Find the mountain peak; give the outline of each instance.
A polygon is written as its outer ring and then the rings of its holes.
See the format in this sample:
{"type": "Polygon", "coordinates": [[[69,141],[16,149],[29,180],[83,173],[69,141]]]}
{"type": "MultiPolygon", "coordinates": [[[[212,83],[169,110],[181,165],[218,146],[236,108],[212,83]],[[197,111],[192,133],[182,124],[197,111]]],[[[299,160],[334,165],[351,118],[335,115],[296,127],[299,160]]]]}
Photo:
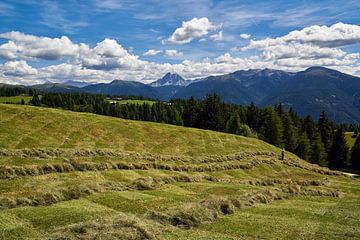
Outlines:
{"type": "Polygon", "coordinates": [[[174,86],[186,86],[188,82],[178,74],[176,73],[172,73],[168,72],[160,79],[150,84],[151,86],[156,87],[173,85],[174,86]]]}

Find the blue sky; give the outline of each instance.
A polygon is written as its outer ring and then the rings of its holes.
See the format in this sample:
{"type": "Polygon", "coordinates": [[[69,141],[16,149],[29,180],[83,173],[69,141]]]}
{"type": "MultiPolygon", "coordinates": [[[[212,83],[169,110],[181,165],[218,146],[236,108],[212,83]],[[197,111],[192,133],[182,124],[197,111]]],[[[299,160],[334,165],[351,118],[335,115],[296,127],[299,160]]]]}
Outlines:
{"type": "Polygon", "coordinates": [[[167,1],[153,0],[141,1],[119,0],[66,1],[4,0],[0,2],[0,81],[10,83],[20,83],[27,84],[43,82],[47,80],[61,82],[67,80],[98,81],[110,81],[114,79],[136,80],[146,82],[155,80],[167,71],[176,71],[188,78],[192,78],[215,74],[220,74],[239,69],[270,67],[291,71],[297,71],[313,65],[322,65],[358,75],[360,71],[358,54],[360,50],[358,37],[360,1],[314,1],[231,1],[199,0],[167,1]],[[314,37],[321,38],[324,34],[331,39],[305,41],[300,38],[310,36],[315,31],[314,37]],[[297,29],[301,33],[299,38],[283,42],[289,34],[297,29]],[[279,37],[284,37],[271,46],[264,39],[275,39],[279,37]],[[111,40],[103,43],[101,53],[94,48],[105,39],[111,40]],[[34,37],[31,43],[26,39],[30,36],[34,37]],[[108,54],[108,51],[117,51],[117,54],[108,54]],[[313,26],[326,26],[325,30],[313,26]],[[74,49],[66,53],[61,52],[67,49],[74,49]],[[86,50],[79,45],[89,46],[86,50]],[[98,60],[93,63],[90,58],[98,60]],[[57,42],[63,36],[67,37],[57,42]],[[12,32],[17,34],[8,35],[12,32]],[[341,23],[345,25],[335,25],[341,23]]]}

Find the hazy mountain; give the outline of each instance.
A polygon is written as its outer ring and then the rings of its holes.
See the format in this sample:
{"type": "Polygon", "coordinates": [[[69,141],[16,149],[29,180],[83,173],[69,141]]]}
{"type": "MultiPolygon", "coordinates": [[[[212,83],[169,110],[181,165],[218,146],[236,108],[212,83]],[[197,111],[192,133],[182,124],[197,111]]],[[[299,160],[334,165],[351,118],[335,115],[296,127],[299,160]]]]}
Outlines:
{"type": "Polygon", "coordinates": [[[36,89],[43,92],[77,92],[82,91],[77,87],[66,85],[62,83],[58,83],[46,82],[47,83],[28,86],[31,88],[36,89]]]}
{"type": "Polygon", "coordinates": [[[80,88],[94,84],[94,83],[85,82],[77,81],[70,80],[63,83],[66,85],[71,86],[72,86],[80,88]]]}
{"type": "Polygon", "coordinates": [[[173,73],[173,74],[169,72],[160,79],[159,79],[156,81],[149,84],[154,87],[169,86],[184,86],[188,85],[191,81],[188,81],[184,79],[179,75],[175,73],[173,73]]]}
{"type": "Polygon", "coordinates": [[[117,95],[140,96],[152,98],[158,98],[158,93],[156,89],[155,88],[145,84],[139,82],[131,81],[115,80],[109,83],[102,83],[90,85],[82,88],[81,87],[82,91],[90,93],[103,94],[117,95]]]}

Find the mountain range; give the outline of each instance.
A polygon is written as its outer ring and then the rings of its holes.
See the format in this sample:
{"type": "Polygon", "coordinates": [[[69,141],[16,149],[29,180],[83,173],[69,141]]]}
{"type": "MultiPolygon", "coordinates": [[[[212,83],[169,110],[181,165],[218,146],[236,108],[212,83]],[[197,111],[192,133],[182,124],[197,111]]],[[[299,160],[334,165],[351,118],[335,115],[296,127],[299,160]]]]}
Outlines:
{"type": "Polygon", "coordinates": [[[219,95],[223,101],[229,103],[247,105],[253,102],[259,106],[273,105],[281,103],[287,108],[291,107],[302,116],[310,115],[317,119],[322,110],[326,111],[330,119],[337,122],[352,123],[360,123],[360,78],[322,67],[311,67],[303,71],[294,73],[270,69],[262,69],[242,70],[223,75],[206,77],[201,79],[191,80],[186,80],[176,73],[168,73],[163,77],[152,83],[148,84],[132,81],[115,80],[109,83],[104,83],[90,84],[73,81],[69,81],[63,84],[55,83],[49,83],[30,86],[33,88],[49,92],[83,92],[100,94],[138,96],[163,100],[168,100],[172,98],[188,98],[192,96],[198,99],[203,99],[208,94],[215,93],[219,95]]]}

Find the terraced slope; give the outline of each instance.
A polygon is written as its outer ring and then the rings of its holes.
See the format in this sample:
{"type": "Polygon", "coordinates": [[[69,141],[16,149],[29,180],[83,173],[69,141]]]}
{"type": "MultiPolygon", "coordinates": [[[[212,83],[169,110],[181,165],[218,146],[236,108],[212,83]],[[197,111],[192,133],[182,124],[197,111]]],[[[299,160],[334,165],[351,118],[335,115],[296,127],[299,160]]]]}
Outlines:
{"type": "Polygon", "coordinates": [[[335,172],[309,164],[288,153],[285,161],[278,160],[279,149],[259,140],[214,132],[159,124],[125,120],[89,114],[83,114],[53,109],[0,104],[0,239],[243,239],[295,238],[310,239],[354,239],[359,236],[360,194],[360,182],[335,172]]]}

